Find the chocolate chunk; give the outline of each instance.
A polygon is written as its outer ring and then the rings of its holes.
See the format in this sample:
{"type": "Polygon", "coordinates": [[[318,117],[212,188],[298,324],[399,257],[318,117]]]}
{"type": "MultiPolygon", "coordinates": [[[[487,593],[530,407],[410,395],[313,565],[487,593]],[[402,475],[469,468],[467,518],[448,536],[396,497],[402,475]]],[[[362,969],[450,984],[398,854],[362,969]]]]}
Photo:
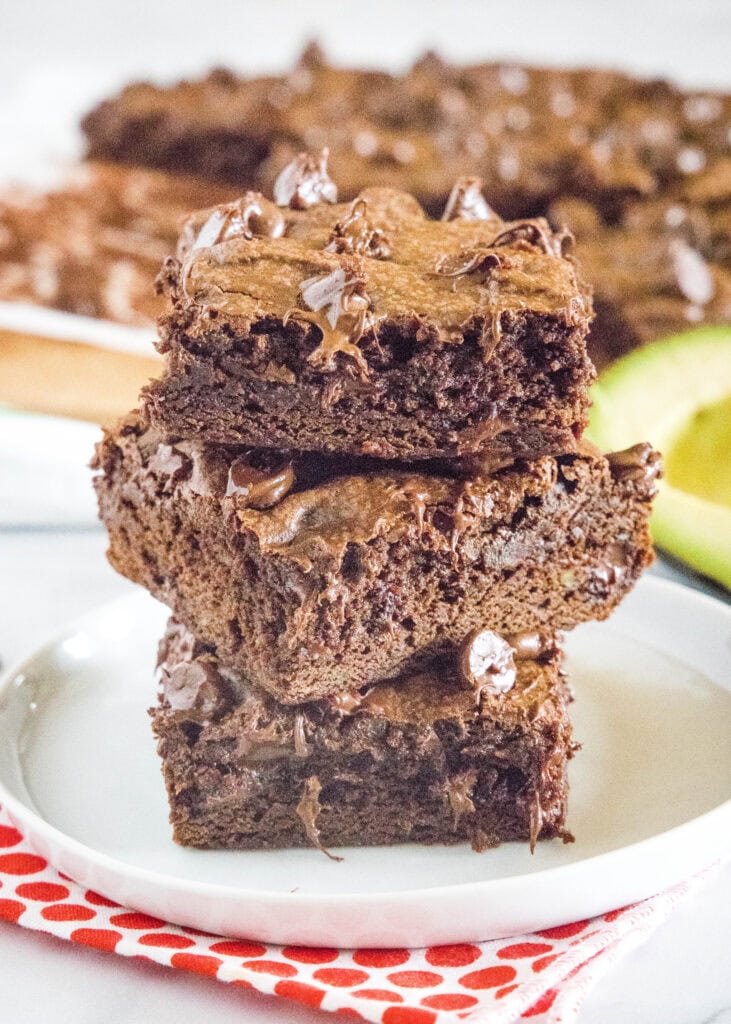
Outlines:
{"type": "Polygon", "coordinates": [[[329,177],[327,171],[328,149],[324,148],[318,157],[305,153],[301,153],[281,171],[274,183],[273,192],[275,203],[281,207],[288,207],[294,210],[304,210],[322,202],[331,204],[337,202],[337,187],[329,177]]]}
{"type": "Polygon", "coordinates": [[[353,203],[347,214],[333,226],[326,251],[367,256],[378,259],[388,259],[391,251],[390,244],[383,231],[370,223],[367,216],[367,202],[359,197],[353,203]]]}
{"type": "Polygon", "coordinates": [[[235,460],[230,466],[225,496],[245,499],[246,506],[258,509],[270,508],[282,500],[291,489],[295,479],[293,466],[290,461],[271,469],[259,469],[242,457],[235,460]]]}
{"type": "Polygon", "coordinates": [[[163,672],[162,687],[164,699],[173,711],[180,712],[182,717],[188,717],[195,722],[220,717],[234,704],[235,696],[231,686],[218,670],[213,662],[199,657],[192,661],[178,665],[169,673],[163,672]]]}
{"type": "Polygon", "coordinates": [[[314,775],[307,778],[301,798],[296,809],[296,813],[303,823],[307,835],[311,843],[333,861],[342,861],[343,858],[331,854],[321,843],[317,822],[321,809],[319,798],[322,788],[319,778],[314,775]]]}
{"type": "Polygon", "coordinates": [[[458,179],[453,187],[448,199],[441,219],[444,221],[463,220],[469,221],[500,220],[489,206],[482,193],[482,179],[475,177],[464,177],[458,179]]]}
{"type": "Polygon", "coordinates": [[[476,703],[480,702],[481,695],[484,690],[494,693],[506,693],[514,686],[516,678],[516,672],[513,649],[502,637],[490,630],[477,628],[470,633],[463,642],[460,649],[459,664],[462,677],[475,691],[476,703]]]}

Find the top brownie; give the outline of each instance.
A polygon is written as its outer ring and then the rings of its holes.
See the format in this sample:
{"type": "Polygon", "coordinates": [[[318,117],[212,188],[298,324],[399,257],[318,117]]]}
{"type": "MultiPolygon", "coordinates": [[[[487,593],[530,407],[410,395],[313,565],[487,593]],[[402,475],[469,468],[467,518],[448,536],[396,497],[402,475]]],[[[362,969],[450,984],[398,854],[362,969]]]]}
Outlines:
{"type": "Polygon", "coordinates": [[[411,460],[478,455],[492,465],[572,450],[586,423],[587,388],[594,376],[584,343],[592,313],[589,296],[566,249],[567,237],[540,218],[504,223],[488,206],[475,179],[459,179],[440,220],[429,219],[412,195],[385,188],[366,189],[350,204],[340,204],[323,155],[299,157],[283,170],[274,185],[274,202],[251,191],[235,202],[194,215],[183,230],[177,259],[168,260],[161,279],[172,300],[172,311],[160,321],[160,350],[167,356],[164,374],[143,396],[151,420],[161,431],[208,441],[288,450],[334,452],[411,460]]]}

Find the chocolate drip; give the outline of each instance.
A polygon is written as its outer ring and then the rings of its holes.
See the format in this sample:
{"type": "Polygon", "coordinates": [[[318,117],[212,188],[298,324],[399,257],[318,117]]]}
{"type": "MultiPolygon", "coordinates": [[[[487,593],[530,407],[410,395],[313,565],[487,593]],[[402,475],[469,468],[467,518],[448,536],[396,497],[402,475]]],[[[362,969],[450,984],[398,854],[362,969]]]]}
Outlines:
{"type": "Polygon", "coordinates": [[[230,466],[225,495],[244,499],[246,506],[261,510],[272,507],[284,498],[291,489],[295,480],[293,464],[289,462],[270,469],[258,469],[244,458],[238,458],[230,466]]]}
{"type": "Polygon", "coordinates": [[[446,222],[456,220],[473,221],[500,220],[486,201],[482,192],[482,180],[477,177],[461,177],[456,182],[449,196],[441,219],[446,222]]]}
{"type": "Polygon", "coordinates": [[[474,813],[475,807],[472,796],[477,779],[477,771],[473,769],[447,778],[445,785],[447,795],[454,817],[454,828],[456,829],[460,820],[464,814],[474,813]]]}
{"type": "Polygon", "coordinates": [[[306,757],[310,755],[311,750],[307,740],[304,726],[305,718],[302,713],[297,713],[295,717],[293,728],[293,741],[295,754],[299,757],[306,757]]]}
{"type": "Polygon", "coordinates": [[[311,843],[333,861],[342,861],[343,858],[332,854],[321,844],[319,829],[317,823],[321,808],[319,798],[322,788],[319,778],[314,775],[308,777],[305,783],[302,795],[296,809],[297,814],[304,826],[307,835],[311,843]]]}
{"type": "Polygon", "coordinates": [[[459,657],[459,666],[463,679],[474,690],[476,703],[479,705],[483,691],[499,694],[506,693],[515,685],[516,673],[513,648],[501,637],[489,629],[476,629],[467,635],[460,648],[459,657]]]}
{"type": "Polygon", "coordinates": [[[513,223],[498,234],[491,242],[492,247],[508,246],[519,248],[537,248],[546,254],[560,258],[564,255],[564,246],[573,241],[573,237],[569,231],[565,229],[558,232],[553,232],[545,218],[534,218],[513,223]]]}
{"type": "Polygon", "coordinates": [[[541,832],[543,824],[543,813],[540,800],[540,793],[536,788],[531,797],[529,827],[530,851],[532,855],[535,850],[536,844],[541,832]]]}
{"type": "Polygon", "coordinates": [[[288,207],[294,210],[305,210],[322,202],[333,204],[337,202],[337,188],[327,173],[328,148],[323,149],[318,157],[302,152],[282,170],[274,182],[273,191],[274,199],[278,207],[288,207]]]}
{"type": "Polygon", "coordinates": [[[339,352],[348,355],[354,359],[362,377],[367,378],[370,372],[366,359],[356,344],[371,324],[369,313],[370,301],[365,291],[363,275],[354,267],[340,266],[330,273],[313,277],[302,282],[300,289],[302,300],[311,312],[295,309],[288,311],[282,321],[286,324],[291,318],[314,324],[321,332],[322,337],[319,345],[308,357],[308,362],[325,370],[335,368],[335,357],[339,352]]]}
{"type": "Polygon", "coordinates": [[[352,204],[348,213],[333,226],[325,251],[367,256],[378,259],[387,259],[391,253],[390,243],[382,230],[373,226],[367,216],[367,201],[358,197],[352,204]]]}

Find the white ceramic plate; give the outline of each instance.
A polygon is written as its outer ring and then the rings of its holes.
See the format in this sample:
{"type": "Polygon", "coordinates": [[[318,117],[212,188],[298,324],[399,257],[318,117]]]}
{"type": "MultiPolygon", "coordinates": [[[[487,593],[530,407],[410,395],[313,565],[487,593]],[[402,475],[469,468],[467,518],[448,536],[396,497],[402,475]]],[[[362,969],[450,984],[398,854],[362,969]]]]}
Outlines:
{"type": "Polygon", "coordinates": [[[259,852],[207,852],[180,849],[170,841],[165,796],[145,711],[153,698],[152,666],[167,612],[141,592],[89,614],[4,677],[0,687],[0,800],[37,849],[66,874],[126,905],[178,923],[217,933],[276,942],[346,946],[411,946],[502,937],[587,917],[641,899],[703,867],[727,848],[731,834],[731,607],[664,581],[645,578],[608,624],[583,626],[570,636],[568,663],[577,698],[574,708],[575,733],[585,746],[573,763],[570,821],[576,844],[541,843],[532,858],[526,846],[511,843],[479,855],[464,847],[347,849],[343,863],[333,863],[315,850],[259,852]]]}
{"type": "Polygon", "coordinates": [[[133,327],[103,319],[88,317],[26,303],[20,303],[0,301],[0,329],[54,340],[88,344],[97,347],[146,356],[154,358],[156,354],[153,344],[156,334],[154,324],[147,327],[133,327]]]}

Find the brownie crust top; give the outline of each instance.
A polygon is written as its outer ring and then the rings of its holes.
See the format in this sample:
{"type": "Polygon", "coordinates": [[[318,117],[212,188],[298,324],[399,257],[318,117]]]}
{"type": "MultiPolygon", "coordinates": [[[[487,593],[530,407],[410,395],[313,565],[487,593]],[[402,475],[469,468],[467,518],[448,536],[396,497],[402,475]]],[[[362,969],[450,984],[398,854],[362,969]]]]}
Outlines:
{"type": "Polygon", "coordinates": [[[176,259],[168,263],[161,279],[177,305],[217,323],[233,322],[236,331],[246,334],[255,323],[297,321],[319,327],[323,339],[309,361],[327,368],[338,351],[352,356],[361,374],[367,375],[367,366],[356,344],[366,333],[376,337],[383,322],[411,327],[416,337],[459,344],[467,333],[477,333],[487,360],[500,339],[501,325],[528,313],[555,318],[571,327],[590,324],[592,302],[572,259],[566,252],[570,238],[566,231],[553,231],[543,217],[505,223],[491,210],[481,193],[479,180],[465,177],[456,183],[441,220],[429,219],[412,195],[388,188],[367,188],[350,204],[335,203],[336,190],[327,173],[327,150],[317,157],[302,154],[282,171],[274,185],[275,202],[251,191],[235,202],[196,214],[185,224],[176,259]]]}

